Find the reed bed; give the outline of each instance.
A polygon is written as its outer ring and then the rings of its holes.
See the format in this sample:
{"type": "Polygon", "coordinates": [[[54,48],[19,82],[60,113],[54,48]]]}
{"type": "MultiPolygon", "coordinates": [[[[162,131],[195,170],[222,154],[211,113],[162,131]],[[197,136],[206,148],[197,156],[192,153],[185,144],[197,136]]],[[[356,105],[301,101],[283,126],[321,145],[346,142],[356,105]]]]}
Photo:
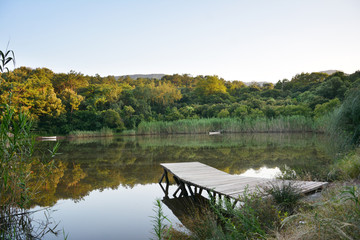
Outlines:
{"type": "Polygon", "coordinates": [[[170,122],[159,121],[151,122],[141,122],[137,129],[137,134],[141,134],[145,135],[150,134],[200,134],[218,131],[225,133],[240,133],[247,132],[245,133],[279,132],[279,133],[286,132],[319,132],[317,125],[312,118],[301,116],[282,116],[280,117],[271,119],[261,118],[255,118],[257,119],[249,118],[242,119],[234,118],[218,118],[196,119],[186,119],[170,122]]]}
{"type": "Polygon", "coordinates": [[[82,131],[78,130],[74,131],[71,131],[68,136],[70,138],[81,138],[98,137],[106,137],[113,136],[114,134],[113,130],[109,128],[103,128],[97,131],[82,131]]]}

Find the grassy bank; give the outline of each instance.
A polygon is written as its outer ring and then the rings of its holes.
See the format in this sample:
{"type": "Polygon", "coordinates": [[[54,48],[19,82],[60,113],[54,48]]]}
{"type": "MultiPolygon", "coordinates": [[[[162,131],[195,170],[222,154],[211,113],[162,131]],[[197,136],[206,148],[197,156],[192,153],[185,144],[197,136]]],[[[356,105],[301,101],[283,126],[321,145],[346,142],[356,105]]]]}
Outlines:
{"type": "Polygon", "coordinates": [[[331,184],[320,196],[303,198],[296,187],[290,184],[286,184],[282,187],[275,186],[267,189],[260,189],[256,192],[239,196],[243,206],[233,208],[231,203],[223,200],[218,200],[216,204],[196,195],[197,201],[186,200],[181,211],[186,212],[179,218],[188,231],[184,231],[178,228],[173,228],[171,224],[163,214],[157,215],[158,222],[153,226],[161,226],[162,231],[158,239],[244,239],[317,239],[359,239],[360,233],[360,197],[359,184],[338,182],[331,184]]]}
{"type": "Polygon", "coordinates": [[[187,119],[169,122],[160,121],[150,122],[144,122],[140,123],[137,129],[137,134],[194,134],[207,133],[213,131],[220,131],[228,133],[236,133],[245,132],[249,133],[260,132],[311,132],[318,131],[321,129],[313,119],[302,116],[283,116],[271,119],[263,118],[255,118],[257,119],[249,118],[242,119],[236,118],[218,118],[196,119],[187,119]]]}

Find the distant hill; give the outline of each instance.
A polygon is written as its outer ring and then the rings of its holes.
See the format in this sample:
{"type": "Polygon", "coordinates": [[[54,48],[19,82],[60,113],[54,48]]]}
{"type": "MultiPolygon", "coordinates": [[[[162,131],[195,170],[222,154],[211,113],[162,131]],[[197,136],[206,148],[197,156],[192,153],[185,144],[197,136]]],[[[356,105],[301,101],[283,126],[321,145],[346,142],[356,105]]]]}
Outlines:
{"type": "MultiPolygon", "coordinates": [[[[141,78],[150,79],[160,79],[167,74],[132,74],[130,75],[115,76],[116,79],[119,79],[120,77],[124,77],[128,76],[133,79],[141,78]]],[[[271,83],[269,82],[257,82],[254,81],[250,82],[244,82],[245,85],[249,86],[255,83],[256,84],[260,86],[262,86],[266,83],[271,83]]],[[[324,71],[319,71],[319,73],[325,73],[329,75],[331,75],[341,70],[326,70],[324,71]]]]}
{"type": "Polygon", "coordinates": [[[242,82],[247,86],[249,86],[255,84],[261,87],[265,84],[267,83],[271,83],[269,82],[258,82],[254,81],[252,82],[242,82]]]}
{"type": "Polygon", "coordinates": [[[119,76],[115,76],[116,79],[119,79],[120,77],[124,77],[128,76],[133,79],[141,78],[156,79],[160,79],[164,76],[166,75],[164,74],[134,74],[130,75],[125,75],[119,76]]]}
{"type": "Polygon", "coordinates": [[[339,71],[340,70],[328,70],[324,71],[320,71],[320,73],[325,73],[329,75],[331,75],[339,71]]]}

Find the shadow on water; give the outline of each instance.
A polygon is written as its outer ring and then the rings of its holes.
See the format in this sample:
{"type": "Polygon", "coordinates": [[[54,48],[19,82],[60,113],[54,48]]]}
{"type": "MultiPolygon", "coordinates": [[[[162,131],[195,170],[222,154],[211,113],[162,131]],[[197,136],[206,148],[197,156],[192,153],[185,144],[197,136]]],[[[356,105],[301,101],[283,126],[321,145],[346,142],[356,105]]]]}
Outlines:
{"type": "Polygon", "coordinates": [[[202,218],[209,216],[207,211],[210,211],[210,204],[209,200],[201,195],[197,194],[193,196],[186,196],[170,198],[165,196],[162,201],[173,214],[173,215],[177,217],[182,224],[187,229],[191,231],[194,227],[194,222],[190,220],[197,221],[202,218]]]}

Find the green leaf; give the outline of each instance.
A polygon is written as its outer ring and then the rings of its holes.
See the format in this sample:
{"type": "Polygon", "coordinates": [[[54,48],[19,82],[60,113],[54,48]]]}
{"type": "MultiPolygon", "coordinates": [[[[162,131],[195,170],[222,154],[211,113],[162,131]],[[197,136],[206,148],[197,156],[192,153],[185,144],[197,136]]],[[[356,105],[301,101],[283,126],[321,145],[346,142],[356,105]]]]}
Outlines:
{"type": "Polygon", "coordinates": [[[6,58],[7,56],[11,51],[12,50],[8,50],[5,55],[6,58]]]}
{"type": "Polygon", "coordinates": [[[6,59],[4,65],[5,65],[14,59],[10,57],[6,59]]]}

